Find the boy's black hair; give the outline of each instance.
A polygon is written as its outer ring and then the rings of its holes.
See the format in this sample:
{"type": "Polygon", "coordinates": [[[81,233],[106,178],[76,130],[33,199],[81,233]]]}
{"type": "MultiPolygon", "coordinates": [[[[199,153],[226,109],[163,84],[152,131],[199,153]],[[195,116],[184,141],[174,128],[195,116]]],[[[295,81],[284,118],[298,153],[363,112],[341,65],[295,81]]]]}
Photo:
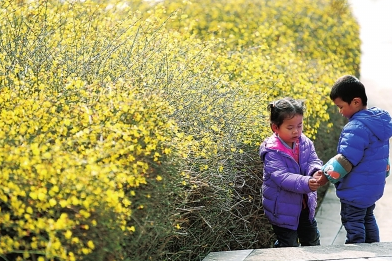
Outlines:
{"type": "Polygon", "coordinates": [[[290,119],[294,117],[296,115],[302,115],[304,114],[305,106],[303,101],[301,100],[296,100],[292,98],[288,97],[285,97],[285,98],[272,102],[268,105],[268,108],[270,112],[270,121],[271,127],[273,123],[274,124],[278,127],[282,124],[285,119],[290,119]]]}
{"type": "Polygon", "coordinates": [[[341,77],[334,83],[330,93],[330,98],[332,101],[338,98],[342,99],[341,100],[350,104],[353,99],[358,97],[362,99],[362,103],[365,107],[367,104],[367,97],[364,85],[354,76],[350,75],[346,75],[341,77]]]}

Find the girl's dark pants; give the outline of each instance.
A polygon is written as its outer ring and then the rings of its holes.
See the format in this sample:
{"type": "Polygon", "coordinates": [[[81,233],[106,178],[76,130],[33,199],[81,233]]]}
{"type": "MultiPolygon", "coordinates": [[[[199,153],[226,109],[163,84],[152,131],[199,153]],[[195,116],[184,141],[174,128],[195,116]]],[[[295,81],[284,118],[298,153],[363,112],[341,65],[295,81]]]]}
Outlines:
{"type": "Polygon", "coordinates": [[[274,245],[274,247],[298,247],[299,245],[304,246],[313,246],[320,245],[320,237],[319,232],[317,226],[317,221],[314,219],[309,221],[309,208],[306,208],[302,210],[300,215],[298,228],[297,230],[293,230],[273,225],[273,229],[276,236],[277,240],[274,245]]]}
{"type": "Polygon", "coordinates": [[[357,243],[367,243],[378,242],[380,241],[379,234],[379,230],[373,211],[375,207],[375,204],[367,208],[361,208],[355,207],[346,203],[341,202],[341,219],[342,223],[347,231],[346,244],[357,243]]]}

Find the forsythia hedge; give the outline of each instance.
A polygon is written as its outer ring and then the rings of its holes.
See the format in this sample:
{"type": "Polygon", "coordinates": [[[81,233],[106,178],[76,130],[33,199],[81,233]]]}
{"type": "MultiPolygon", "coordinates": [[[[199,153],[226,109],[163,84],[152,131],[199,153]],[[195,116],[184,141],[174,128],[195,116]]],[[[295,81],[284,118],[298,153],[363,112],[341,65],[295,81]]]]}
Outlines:
{"type": "Polygon", "coordinates": [[[262,181],[261,167],[257,153],[258,145],[270,132],[266,106],[268,102],[284,96],[305,99],[307,107],[305,133],[314,139],[331,130],[331,104],[327,96],[331,84],[342,74],[357,74],[359,62],[359,29],[345,0],[296,0],[291,2],[258,0],[143,1],[97,0],[4,0],[0,4],[0,257],[6,260],[199,260],[212,251],[267,247],[271,245],[273,235],[263,213],[259,191],[262,181]]]}

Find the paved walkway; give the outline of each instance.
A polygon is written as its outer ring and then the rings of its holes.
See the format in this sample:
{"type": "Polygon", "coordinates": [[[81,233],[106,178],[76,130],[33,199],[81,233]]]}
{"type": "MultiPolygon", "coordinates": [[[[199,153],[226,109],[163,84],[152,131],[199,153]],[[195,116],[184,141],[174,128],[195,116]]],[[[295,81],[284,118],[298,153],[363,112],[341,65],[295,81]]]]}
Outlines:
{"type": "Polygon", "coordinates": [[[283,261],[317,261],[321,260],[326,261],[338,261],[388,261],[392,260],[392,242],[387,243],[361,244],[346,245],[302,247],[290,248],[276,248],[254,249],[234,251],[218,252],[212,252],[202,261],[283,261]]]}
{"type": "MultiPolygon", "coordinates": [[[[261,261],[292,260],[303,261],[326,260],[355,261],[381,261],[392,260],[392,174],[387,180],[384,196],[376,204],[375,214],[380,230],[381,243],[344,245],[346,232],[341,225],[340,216],[340,202],[336,196],[334,186],[330,186],[316,216],[321,236],[321,246],[312,247],[253,249],[237,251],[219,252],[212,252],[203,261],[261,261]]],[[[361,68],[361,75],[360,79],[366,87],[369,107],[376,106],[386,110],[392,115],[392,28],[392,0],[348,0],[361,28],[360,36],[362,41],[361,68]]],[[[392,157],[392,147],[390,153],[392,157]]]]}

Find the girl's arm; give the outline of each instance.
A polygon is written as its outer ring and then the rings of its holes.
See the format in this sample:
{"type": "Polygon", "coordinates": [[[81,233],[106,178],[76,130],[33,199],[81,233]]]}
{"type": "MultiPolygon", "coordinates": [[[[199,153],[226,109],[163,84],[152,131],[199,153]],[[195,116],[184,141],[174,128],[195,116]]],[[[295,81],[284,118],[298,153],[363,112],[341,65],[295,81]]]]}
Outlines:
{"type": "Polygon", "coordinates": [[[308,176],[312,176],[318,171],[322,168],[322,162],[319,158],[315,150],[313,143],[309,139],[310,145],[310,152],[308,160],[308,168],[306,172],[308,176]]]}
{"type": "Polygon", "coordinates": [[[310,176],[304,176],[298,173],[294,173],[289,171],[286,164],[282,158],[282,156],[277,152],[269,152],[265,155],[264,162],[264,179],[271,179],[276,185],[276,186],[280,187],[285,190],[290,191],[297,193],[303,194],[308,193],[312,191],[309,186],[309,179],[313,178],[310,176]]]}

